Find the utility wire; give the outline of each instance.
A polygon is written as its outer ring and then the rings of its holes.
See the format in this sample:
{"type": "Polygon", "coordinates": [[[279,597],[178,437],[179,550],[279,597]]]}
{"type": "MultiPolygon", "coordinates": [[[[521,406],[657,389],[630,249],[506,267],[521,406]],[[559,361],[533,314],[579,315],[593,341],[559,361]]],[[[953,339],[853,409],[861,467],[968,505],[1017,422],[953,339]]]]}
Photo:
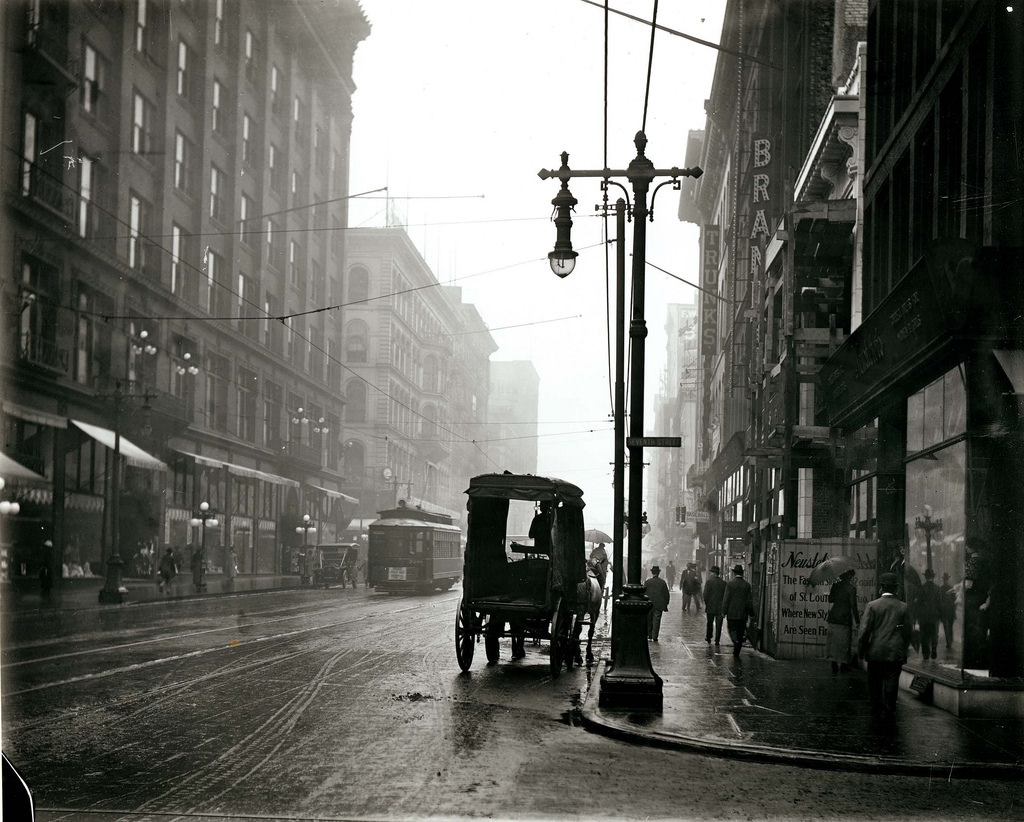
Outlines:
{"type": "Polygon", "coordinates": [[[642,126],[642,131],[646,132],[646,124],[650,91],[651,78],[652,72],[655,38],[657,30],[657,17],[659,0],[654,0],[651,27],[651,38],[649,52],[648,67],[644,103],[642,126]]]}

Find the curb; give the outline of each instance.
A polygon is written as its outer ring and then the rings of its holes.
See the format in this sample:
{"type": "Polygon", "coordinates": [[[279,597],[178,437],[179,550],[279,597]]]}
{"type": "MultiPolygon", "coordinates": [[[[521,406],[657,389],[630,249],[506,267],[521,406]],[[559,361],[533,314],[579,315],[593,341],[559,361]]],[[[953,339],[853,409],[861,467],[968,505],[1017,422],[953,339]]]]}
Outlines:
{"type": "Polygon", "coordinates": [[[725,740],[713,740],[664,731],[645,731],[629,720],[631,714],[623,711],[621,715],[613,715],[599,708],[601,678],[608,663],[602,659],[599,673],[593,680],[580,712],[582,724],[588,731],[635,744],[734,759],[820,769],[934,777],[1020,779],[1024,773],[1024,765],[1005,763],[954,762],[940,763],[835,753],[813,750],[775,748],[725,740]]]}

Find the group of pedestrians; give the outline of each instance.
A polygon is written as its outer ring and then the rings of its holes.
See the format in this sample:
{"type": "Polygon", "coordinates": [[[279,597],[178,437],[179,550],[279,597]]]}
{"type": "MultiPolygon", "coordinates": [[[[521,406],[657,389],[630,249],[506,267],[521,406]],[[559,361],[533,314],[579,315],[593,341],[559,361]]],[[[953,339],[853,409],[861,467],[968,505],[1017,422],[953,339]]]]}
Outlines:
{"type": "MultiPolygon", "coordinates": [[[[833,584],[829,594],[828,634],[826,656],[836,674],[855,668],[858,656],[867,663],[868,683],[873,715],[889,721],[894,716],[899,685],[899,678],[911,640],[913,624],[909,606],[896,596],[898,579],[894,573],[882,573],[878,580],[880,595],[868,603],[862,616],[858,610],[855,571],[849,569],[833,584]]],[[[706,621],[705,642],[720,647],[723,623],[733,644],[733,657],[739,657],[746,638],[749,623],[755,615],[752,586],[744,579],[743,565],[734,565],[729,583],[723,580],[719,566],[711,567],[707,581],[701,589],[695,563],[690,563],[679,580],[683,596],[682,614],[688,614],[692,604],[698,614],[703,604],[706,621]]],[[[645,592],[653,604],[648,616],[648,640],[658,642],[663,614],[669,610],[670,586],[660,575],[661,569],[656,564],[644,584],[645,592]]],[[[937,638],[929,635],[929,647],[934,648],[937,638]]],[[[940,610],[936,607],[936,622],[941,620],[940,610]]],[[[670,574],[674,575],[674,566],[670,565],[670,574]]]]}

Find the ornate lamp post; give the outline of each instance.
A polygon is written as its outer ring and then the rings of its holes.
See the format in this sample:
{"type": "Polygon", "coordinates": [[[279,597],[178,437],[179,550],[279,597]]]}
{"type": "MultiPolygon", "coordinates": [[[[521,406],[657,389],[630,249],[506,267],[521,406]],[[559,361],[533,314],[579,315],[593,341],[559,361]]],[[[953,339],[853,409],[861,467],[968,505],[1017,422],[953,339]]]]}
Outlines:
{"type": "Polygon", "coordinates": [[[205,575],[205,536],[207,527],[215,527],[219,525],[216,512],[212,510],[208,502],[204,501],[199,504],[199,511],[189,522],[194,527],[200,527],[200,558],[198,562],[198,577],[195,583],[198,590],[206,590],[205,575]]]}
{"type": "MultiPolygon", "coordinates": [[[[645,340],[647,333],[644,311],[646,252],[646,221],[654,217],[646,201],[651,182],[658,177],[672,178],[658,185],[651,196],[651,209],[657,190],[669,183],[678,190],[681,177],[701,177],[702,169],[657,169],[645,155],[647,137],[640,130],[633,139],[638,153],[626,169],[573,170],[568,167],[568,153],[562,152],[562,166],[556,170],[540,170],[541,179],[557,177],[563,186],[552,202],[555,207],[556,244],[548,259],[557,276],[566,276],[574,269],[576,254],[570,245],[571,209],[577,202],[568,189],[567,180],[576,177],[592,177],[604,179],[606,186],[612,177],[625,177],[633,188],[632,213],[635,217],[632,276],[633,313],[630,324],[631,352],[631,389],[628,503],[628,581],[613,606],[612,658],[601,680],[601,701],[604,705],[661,709],[662,702],[662,680],[653,670],[648,649],[646,622],[651,603],[644,595],[641,583],[641,542],[643,535],[643,456],[645,340]]],[[[614,562],[617,568],[621,562],[621,546],[616,544],[614,562]]],[[[617,397],[617,425],[625,410],[617,397]]],[[[623,294],[617,294],[621,310],[623,294]]],[[[615,484],[621,489],[621,475],[615,484]]],[[[615,443],[621,454],[621,442],[615,443]]]]}
{"type": "Polygon", "coordinates": [[[317,530],[316,525],[313,523],[309,514],[303,514],[302,523],[295,528],[296,532],[303,535],[303,567],[299,573],[304,582],[306,578],[308,543],[308,536],[310,532],[315,534],[317,530]]]}
{"type": "Polygon", "coordinates": [[[941,531],[943,527],[941,519],[933,520],[931,516],[932,510],[931,506],[925,504],[924,509],[924,517],[915,517],[915,529],[924,531],[926,542],[926,570],[933,570],[931,543],[932,533],[941,531]]]}

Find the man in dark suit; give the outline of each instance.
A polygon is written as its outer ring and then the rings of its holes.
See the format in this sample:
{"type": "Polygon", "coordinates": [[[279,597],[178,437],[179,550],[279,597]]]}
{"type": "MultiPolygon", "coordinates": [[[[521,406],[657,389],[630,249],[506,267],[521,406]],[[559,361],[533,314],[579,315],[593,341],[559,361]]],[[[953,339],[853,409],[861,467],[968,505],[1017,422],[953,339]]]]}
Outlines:
{"type": "Polygon", "coordinates": [[[898,583],[898,577],[892,573],[884,573],[878,578],[882,596],[868,603],[864,612],[858,643],[860,656],[867,661],[869,689],[873,714],[885,718],[892,718],[895,712],[901,669],[907,658],[907,648],[911,640],[912,628],[907,605],[895,596],[898,583]]]}
{"type": "Polygon", "coordinates": [[[754,615],[754,609],[751,585],[744,578],[744,567],[737,564],[733,569],[733,578],[726,586],[722,607],[725,617],[729,634],[733,641],[733,655],[738,657],[744,640],[748,618],[754,615]]]}
{"type": "Polygon", "coordinates": [[[667,584],[660,576],[660,568],[657,564],[651,568],[651,576],[644,583],[644,593],[653,605],[648,613],[648,637],[651,641],[658,642],[663,611],[667,611],[670,600],[670,594],[667,584]]]}
{"type": "Polygon", "coordinates": [[[707,625],[706,630],[706,641],[709,645],[712,640],[712,634],[714,630],[714,641],[717,648],[720,642],[724,616],[723,609],[723,603],[726,587],[726,582],[720,578],[720,568],[716,565],[711,568],[709,577],[704,586],[703,595],[705,607],[707,625]]]}

